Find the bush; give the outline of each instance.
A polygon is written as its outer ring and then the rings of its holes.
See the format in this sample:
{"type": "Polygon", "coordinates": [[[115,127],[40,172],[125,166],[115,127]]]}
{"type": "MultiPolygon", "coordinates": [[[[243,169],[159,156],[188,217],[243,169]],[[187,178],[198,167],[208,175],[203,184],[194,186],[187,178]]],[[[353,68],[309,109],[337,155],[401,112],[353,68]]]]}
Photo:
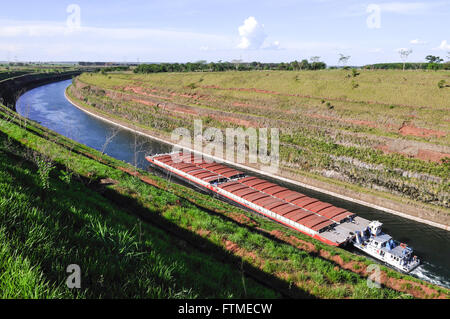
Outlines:
{"type": "Polygon", "coordinates": [[[36,164],[38,168],[38,173],[42,189],[47,190],[50,188],[49,180],[50,178],[50,174],[54,167],[50,159],[43,157],[39,155],[35,155],[34,159],[36,164]]]}

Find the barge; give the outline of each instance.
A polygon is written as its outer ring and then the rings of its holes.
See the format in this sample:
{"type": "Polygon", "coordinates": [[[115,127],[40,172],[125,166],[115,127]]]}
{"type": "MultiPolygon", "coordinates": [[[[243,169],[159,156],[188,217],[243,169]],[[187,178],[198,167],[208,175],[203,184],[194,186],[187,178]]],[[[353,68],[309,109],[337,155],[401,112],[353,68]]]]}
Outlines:
{"type": "Polygon", "coordinates": [[[403,244],[397,246],[390,237],[385,241],[376,241],[381,234],[381,224],[377,221],[370,221],[344,209],[297,192],[260,178],[246,174],[222,163],[207,161],[201,156],[190,153],[175,152],[166,154],[161,154],[145,157],[151,165],[213,195],[266,217],[327,244],[335,246],[343,246],[350,244],[370,255],[404,272],[409,272],[421,262],[416,256],[412,256],[412,249],[403,244]],[[405,252],[397,248],[398,252],[394,250],[396,246],[408,250],[405,252]],[[379,244],[379,247],[374,247],[375,243],[379,244]]]}

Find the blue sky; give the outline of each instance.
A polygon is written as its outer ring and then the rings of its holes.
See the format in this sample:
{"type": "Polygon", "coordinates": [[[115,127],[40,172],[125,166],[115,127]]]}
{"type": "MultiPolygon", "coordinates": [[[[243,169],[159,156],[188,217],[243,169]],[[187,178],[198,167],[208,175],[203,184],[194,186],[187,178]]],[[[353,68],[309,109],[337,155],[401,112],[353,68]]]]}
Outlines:
{"type": "Polygon", "coordinates": [[[429,54],[437,55],[447,60],[450,49],[450,0],[398,1],[317,0],[239,1],[234,0],[148,1],[88,1],[80,0],[60,1],[41,0],[37,1],[8,1],[1,4],[0,19],[0,61],[109,61],[130,62],[135,61],[182,62],[203,60],[212,61],[240,59],[245,61],[284,62],[319,56],[329,65],[337,65],[340,53],[351,56],[348,65],[360,65],[368,63],[400,61],[399,48],[412,49],[408,61],[424,61],[424,57],[429,54]]]}

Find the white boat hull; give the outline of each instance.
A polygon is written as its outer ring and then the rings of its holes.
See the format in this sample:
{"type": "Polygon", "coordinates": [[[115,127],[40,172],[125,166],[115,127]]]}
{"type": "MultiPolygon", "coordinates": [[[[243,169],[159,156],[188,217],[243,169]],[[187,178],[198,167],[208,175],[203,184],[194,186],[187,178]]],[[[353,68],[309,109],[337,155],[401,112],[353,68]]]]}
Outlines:
{"type": "Polygon", "coordinates": [[[381,250],[377,250],[369,246],[365,245],[364,246],[356,243],[354,243],[354,247],[355,247],[360,250],[374,258],[381,261],[390,266],[394,268],[403,272],[408,273],[410,272],[418,266],[420,265],[420,260],[418,259],[414,259],[416,260],[410,262],[405,265],[401,265],[401,264],[397,262],[393,262],[392,259],[386,257],[381,255],[379,252],[381,250]]]}

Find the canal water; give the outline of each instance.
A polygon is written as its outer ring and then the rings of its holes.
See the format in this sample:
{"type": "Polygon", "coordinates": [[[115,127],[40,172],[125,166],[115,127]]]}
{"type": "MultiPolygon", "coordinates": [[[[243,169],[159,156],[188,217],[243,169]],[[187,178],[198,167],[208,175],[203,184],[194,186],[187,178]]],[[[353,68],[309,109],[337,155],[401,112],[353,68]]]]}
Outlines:
{"type": "MultiPolygon", "coordinates": [[[[124,129],[119,130],[114,125],[92,116],[73,106],[64,96],[65,89],[71,84],[71,80],[67,80],[42,86],[27,92],[18,99],[16,107],[18,113],[52,130],[97,150],[103,151],[110,156],[129,163],[144,169],[149,168],[144,156],[160,153],[170,152],[172,148],[170,145],[139,135],[124,129]]],[[[371,208],[287,183],[276,181],[277,183],[334,205],[345,208],[369,220],[378,220],[382,222],[384,231],[396,239],[413,247],[414,251],[424,263],[413,271],[412,275],[431,282],[450,288],[450,232],[371,208]]],[[[269,180],[274,180],[263,176],[259,176],[269,180]]],[[[249,172],[253,175],[259,174],[249,172]]]]}

